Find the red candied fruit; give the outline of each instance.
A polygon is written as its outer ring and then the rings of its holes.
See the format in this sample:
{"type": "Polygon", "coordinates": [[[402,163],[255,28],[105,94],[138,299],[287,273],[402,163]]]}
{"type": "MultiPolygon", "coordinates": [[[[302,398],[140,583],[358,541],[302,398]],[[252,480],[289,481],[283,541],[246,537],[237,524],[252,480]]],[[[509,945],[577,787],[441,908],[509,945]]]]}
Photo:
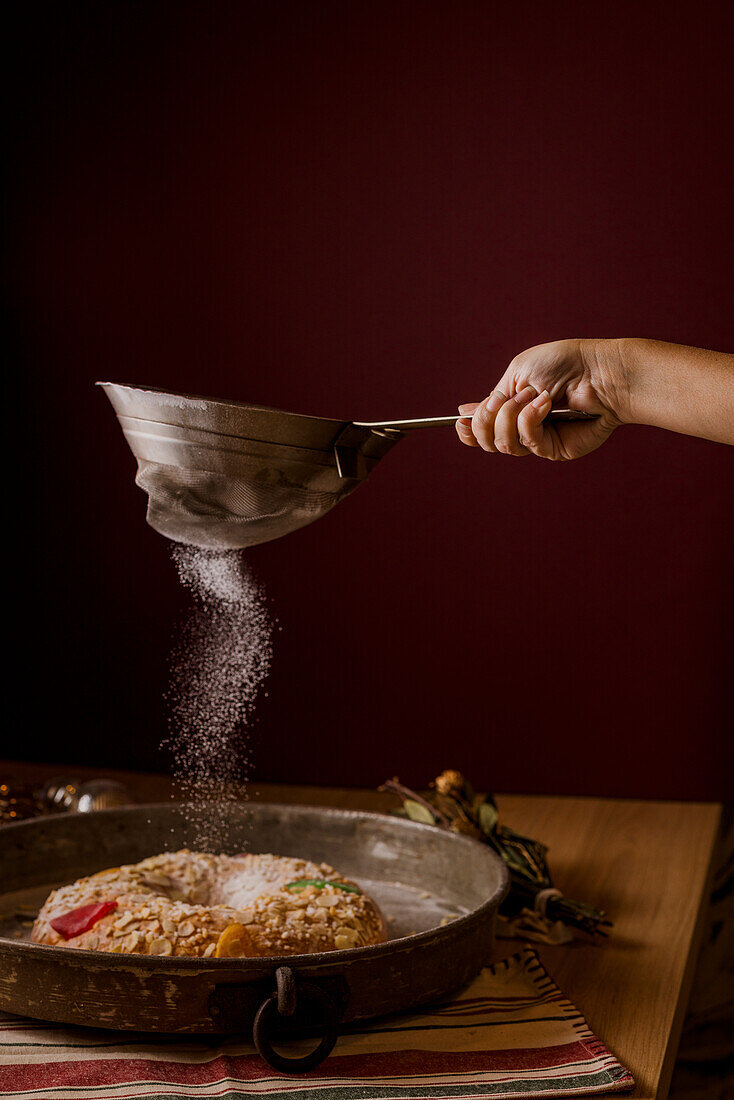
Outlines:
{"type": "Polygon", "coordinates": [[[50,922],[51,927],[66,940],[76,937],[88,931],[101,919],[118,906],[117,900],[86,905],[72,910],[54,918],[50,922]]]}

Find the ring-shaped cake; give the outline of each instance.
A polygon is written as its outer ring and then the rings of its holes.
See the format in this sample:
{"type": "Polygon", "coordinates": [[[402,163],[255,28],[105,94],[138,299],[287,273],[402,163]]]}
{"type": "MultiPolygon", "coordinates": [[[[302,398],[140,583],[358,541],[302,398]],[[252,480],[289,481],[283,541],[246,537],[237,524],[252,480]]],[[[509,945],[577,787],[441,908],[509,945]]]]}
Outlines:
{"type": "Polygon", "coordinates": [[[138,863],[105,870],[52,891],[39,913],[30,936],[33,942],[118,953],[204,957],[243,957],[298,954],[361,947],[385,941],[386,926],[378,906],[367,894],[329,865],[267,854],[216,855],[186,850],[153,856],[138,863]]]}

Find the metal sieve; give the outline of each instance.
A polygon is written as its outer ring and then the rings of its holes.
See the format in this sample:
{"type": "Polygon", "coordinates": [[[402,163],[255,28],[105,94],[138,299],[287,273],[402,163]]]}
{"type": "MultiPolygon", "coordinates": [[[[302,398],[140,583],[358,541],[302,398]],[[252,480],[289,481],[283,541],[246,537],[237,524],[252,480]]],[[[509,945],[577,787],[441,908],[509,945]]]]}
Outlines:
{"type": "MultiPolygon", "coordinates": [[[[264,407],[172,393],[144,387],[102,382],[138,464],[136,483],[148,493],[147,521],[155,530],[174,541],[214,549],[243,548],[276,539],[319,518],[360,485],[407,430],[455,423],[459,415],[368,423],[312,417],[264,407]]],[[[555,409],[548,415],[553,419],[589,419],[594,417],[568,409],[555,409]]]]}

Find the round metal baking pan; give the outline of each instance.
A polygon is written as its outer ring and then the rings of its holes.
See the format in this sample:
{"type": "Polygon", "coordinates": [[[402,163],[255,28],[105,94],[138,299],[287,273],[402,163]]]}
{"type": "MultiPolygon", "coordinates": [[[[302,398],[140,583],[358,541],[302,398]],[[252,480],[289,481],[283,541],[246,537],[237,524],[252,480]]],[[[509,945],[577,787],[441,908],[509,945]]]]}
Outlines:
{"type": "Polygon", "coordinates": [[[328,862],[357,882],[381,904],[392,938],[382,945],[310,955],[231,959],[207,959],[122,955],[29,943],[31,910],[40,906],[51,888],[104,868],[137,861],[161,851],[194,846],[182,808],[167,804],[41,818],[0,828],[0,1009],[40,1019],[106,1028],[169,1033],[249,1033],[258,1010],[276,991],[276,972],[285,967],[278,980],[279,991],[284,977],[313,997],[327,996],[339,1023],[379,1015],[439,999],[468,982],[490,959],[497,908],[509,888],[506,865],[489,848],[465,837],[388,815],[285,805],[232,805],[220,850],[268,852],[328,862]]]}

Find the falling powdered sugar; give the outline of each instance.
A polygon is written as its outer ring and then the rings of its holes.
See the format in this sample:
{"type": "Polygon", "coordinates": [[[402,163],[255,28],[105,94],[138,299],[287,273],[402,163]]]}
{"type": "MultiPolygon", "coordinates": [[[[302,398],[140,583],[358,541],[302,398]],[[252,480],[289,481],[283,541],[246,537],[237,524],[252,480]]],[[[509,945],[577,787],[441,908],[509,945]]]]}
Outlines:
{"type": "Polygon", "coordinates": [[[220,850],[226,842],[228,807],[243,795],[249,764],[247,728],[257,697],[269,670],[272,653],[272,626],[261,589],[239,550],[218,551],[178,544],[172,552],[181,583],[191,591],[195,603],[181,628],[172,655],[168,701],[170,734],[166,743],[172,752],[174,774],[181,787],[186,817],[191,831],[191,844],[205,850],[220,850]]]}

